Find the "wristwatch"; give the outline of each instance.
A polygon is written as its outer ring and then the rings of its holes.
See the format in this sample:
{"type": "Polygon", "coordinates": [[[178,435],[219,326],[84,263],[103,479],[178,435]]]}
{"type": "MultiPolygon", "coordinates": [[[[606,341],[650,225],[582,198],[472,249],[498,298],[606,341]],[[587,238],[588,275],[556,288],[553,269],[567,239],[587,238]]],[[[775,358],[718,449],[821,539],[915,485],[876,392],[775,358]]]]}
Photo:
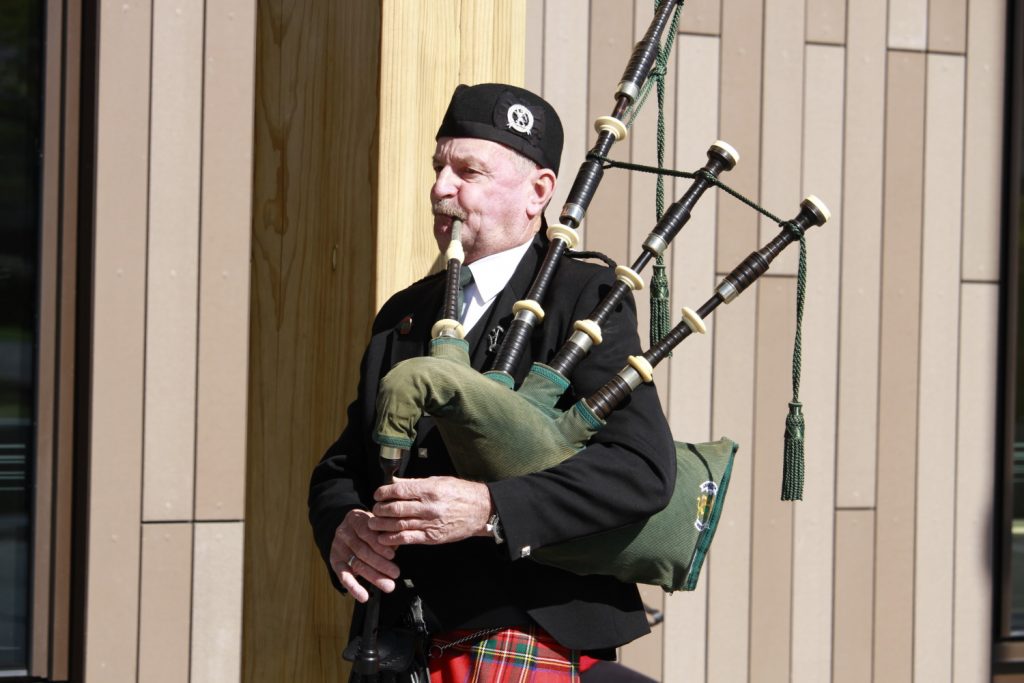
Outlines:
{"type": "Polygon", "coordinates": [[[485,530],[492,535],[496,544],[503,544],[505,540],[503,534],[503,530],[499,515],[495,513],[490,516],[485,526],[485,530]]]}

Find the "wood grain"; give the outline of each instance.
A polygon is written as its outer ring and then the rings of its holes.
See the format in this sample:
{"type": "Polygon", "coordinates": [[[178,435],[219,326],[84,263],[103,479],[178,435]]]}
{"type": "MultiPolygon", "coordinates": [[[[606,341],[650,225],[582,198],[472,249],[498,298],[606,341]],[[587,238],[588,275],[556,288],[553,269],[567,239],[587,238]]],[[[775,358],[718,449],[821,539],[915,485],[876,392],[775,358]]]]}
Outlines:
{"type": "Polygon", "coordinates": [[[244,623],[242,674],[244,681],[339,680],[343,675],[339,656],[352,606],[334,592],[312,540],[305,512],[309,471],[341,429],[345,405],[355,396],[359,362],[374,311],[372,291],[375,246],[374,211],[376,180],[378,14],[365,3],[269,2],[258,5],[251,287],[244,623]]]}

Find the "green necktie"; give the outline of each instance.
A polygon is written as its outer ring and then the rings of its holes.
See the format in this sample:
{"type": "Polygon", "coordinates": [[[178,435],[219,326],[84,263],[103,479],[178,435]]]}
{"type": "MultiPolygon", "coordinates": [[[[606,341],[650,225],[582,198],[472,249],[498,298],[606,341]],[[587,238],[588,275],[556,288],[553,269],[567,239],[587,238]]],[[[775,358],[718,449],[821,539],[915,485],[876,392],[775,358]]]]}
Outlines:
{"type": "Polygon", "coordinates": [[[466,311],[465,296],[465,289],[473,280],[473,275],[471,269],[466,265],[462,265],[460,272],[460,278],[458,294],[458,299],[459,321],[464,320],[466,311]]]}

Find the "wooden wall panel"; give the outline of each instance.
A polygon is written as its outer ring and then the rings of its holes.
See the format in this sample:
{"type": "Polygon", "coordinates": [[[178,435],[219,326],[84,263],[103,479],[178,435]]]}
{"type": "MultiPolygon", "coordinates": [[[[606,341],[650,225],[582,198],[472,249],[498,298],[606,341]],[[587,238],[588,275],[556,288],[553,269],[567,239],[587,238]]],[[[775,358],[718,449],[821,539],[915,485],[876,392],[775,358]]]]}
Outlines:
{"type": "Polygon", "coordinates": [[[910,50],[922,50],[926,49],[928,33],[928,6],[929,0],[891,0],[889,7],[889,27],[888,46],[893,49],[910,50]]]}
{"type": "Polygon", "coordinates": [[[831,680],[835,683],[859,683],[872,680],[872,638],[875,520],[873,510],[838,510],[836,514],[834,583],[835,587],[833,637],[833,656],[831,680]]]}
{"type": "MultiPolygon", "coordinates": [[[[622,650],[625,662],[652,676],[660,669],[647,660],[661,650],[661,680],[746,681],[987,680],[991,550],[977,540],[991,537],[992,468],[961,482],[964,458],[987,459],[988,451],[965,454],[965,420],[991,431],[991,394],[965,407],[995,384],[989,376],[964,380],[966,343],[984,355],[998,332],[992,290],[998,284],[1004,9],[999,3],[942,0],[737,2],[684,7],[667,138],[677,169],[696,167],[687,148],[708,117],[718,116],[722,138],[737,147],[743,159],[724,181],[787,218],[805,193],[816,193],[833,209],[833,222],[808,236],[810,281],[805,325],[803,397],[808,424],[806,501],[792,505],[778,502],[783,410],[788,397],[796,249],[790,249],[761,284],[713,317],[711,356],[699,356],[697,346],[679,349],[657,380],[678,439],[710,423],[712,438],[726,433],[741,443],[724,515],[698,592],[666,597],[663,631],[622,650]],[[963,286],[961,341],[949,335],[949,301],[958,306],[963,286]],[[967,313],[968,290],[982,313],[967,313]]],[[[720,277],[778,229],[728,197],[719,199],[715,210],[715,270],[720,277]]],[[[548,55],[573,50],[555,41],[548,1],[543,35],[533,43],[543,54],[544,87],[597,88],[594,45],[615,29],[601,26],[611,9],[589,14],[590,55],[574,64],[548,55]]],[[[673,245],[673,309],[702,302],[704,232],[695,219],[673,245]]],[[[629,250],[632,255],[648,230],[653,178],[638,176],[629,179],[629,250]]],[[[652,162],[654,110],[648,109],[631,132],[631,159],[652,162]]],[[[618,246],[622,237],[598,223],[587,227],[591,240],[618,246]]],[[[633,40],[641,32],[651,9],[640,0],[633,2],[633,40]]],[[[690,183],[676,181],[672,200],[690,183]]],[[[579,116],[579,104],[566,103],[571,116],[579,116]]],[[[589,91],[592,118],[599,95],[589,91]]]]}
{"type": "Polygon", "coordinates": [[[753,451],[753,485],[750,602],[750,669],[752,678],[766,683],[790,681],[791,677],[793,582],[793,503],[779,501],[781,486],[783,451],[782,436],[791,393],[790,359],[795,328],[793,312],[796,289],[795,278],[767,276],[760,279],[758,293],[756,375],[753,451]]]}
{"type": "Polygon", "coordinates": [[[844,44],[846,37],[847,8],[845,0],[808,0],[806,12],[806,40],[810,43],[844,44]]]}
{"type": "MultiPolygon", "coordinates": [[[[589,35],[590,23],[589,3],[585,0],[559,0],[545,3],[543,87],[541,94],[559,113],[564,132],[564,144],[558,183],[548,209],[549,220],[556,221],[577,171],[594,140],[592,122],[588,117],[589,41],[581,36],[589,35]],[[564,68],[568,64],[576,65],[573,69],[564,68]]],[[[585,222],[581,237],[584,245],[588,245],[588,232],[585,222]]],[[[609,84],[609,88],[614,89],[615,84],[609,84]]]]}
{"type": "MultiPolygon", "coordinates": [[[[625,666],[655,680],[664,680],[669,671],[663,668],[663,646],[668,633],[663,625],[653,626],[650,633],[635,640],[619,649],[618,661],[625,666]]],[[[662,610],[664,603],[664,592],[657,586],[639,586],[641,598],[646,605],[658,610],[662,610]]]]}
{"type": "Polygon", "coordinates": [[[140,595],[138,680],[147,683],[189,683],[192,592],[192,563],[193,525],[189,523],[143,524],[142,535],[142,561],[140,595]]]}
{"type": "Polygon", "coordinates": [[[543,40],[545,28],[545,0],[526,0],[525,39],[524,87],[534,92],[543,93],[543,72],[545,61],[545,46],[543,40]]]}
{"type": "MultiPolygon", "coordinates": [[[[311,540],[305,505],[310,470],[343,427],[345,405],[355,396],[359,364],[375,309],[374,274],[378,117],[378,68],[380,15],[360,3],[305,3],[257,4],[256,106],[254,156],[247,470],[243,676],[244,681],[339,680],[343,674],[339,653],[346,633],[352,603],[339,597],[311,540]]],[[[429,171],[426,152],[413,161],[429,171]]],[[[428,184],[421,193],[407,191],[425,203],[428,184]]]]}
{"type": "Polygon", "coordinates": [[[991,501],[995,498],[996,484],[990,459],[992,451],[988,445],[996,443],[996,426],[999,410],[994,389],[998,382],[999,361],[997,337],[991,332],[999,327],[999,293],[996,284],[963,284],[961,292],[958,421],[956,481],[955,565],[953,599],[953,679],[957,683],[980,683],[990,680],[992,604],[994,554],[991,541],[994,536],[995,523],[991,501]]]}
{"type": "Polygon", "coordinates": [[[913,602],[914,557],[911,552],[915,537],[916,434],[918,394],[919,317],[922,219],[921,215],[925,76],[925,59],[923,53],[891,52],[889,58],[886,127],[885,175],[879,408],[877,510],[874,676],[878,683],[907,680],[912,676],[913,602]]]}
{"type": "MultiPolygon", "coordinates": [[[[964,54],[966,49],[967,15],[967,0],[929,0],[928,17],[928,50],[938,52],[964,54]]],[[[994,5],[1000,3],[990,3],[994,5]]]]}
{"type": "Polygon", "coordinates": [[[723,512],[709,559],[711,571],[704,577],[708,584],[709,604],[707,631],[708,662],[707,681],[747,681],[749,666],[750,623],[751,539],[753,524],[753,492],[755,355],[753,351],[757,328],[757,288],[758,284],[728,305],[719,307],[715,314],[713,367],[712,436],[727,436],[739,444],[728,489],[727,505],[723,512]]]}
{"type": "MultiPolygon", "coordinates": [[[[708,147],[718,138],[719,37],[682,34],[676,45],[675,73],[679,84],[675,94],[675,119],[668,124],[676,130],[674,159],[670,156],[666,162],[674,168],[694,170],[706,163],[708,147]],[[689,94],[700,93],[707,106],[696,108],[687,106],[689,94]]],[[[707,322],[708,334],[695,336],[678,346],[668,364],[668,373],[664,375],[669,395],[667,403],[670,426],[677,440],[693,442],[707,441],[717,437],[711,431],[713,353],[716,328],[713,316],[707,322]]],[[[710,188],[694,208],[690,220],[673,242],[667,260],[671,285],[671,323],[678,323],[682,306],[697,309],[710,295],[716,283],[715,254],[717,213],[716,190],[710,188]]],[[[692,593],[669,596],[665,602],[665,625],[664,670],[675,677],[662,680],[702,680],[706,674],[708,589],[713,564],[709,561],[703,569],[698,589],[692,593]]],[[[678,178],[672,196],[676,200],[688,189],[692,181],[678,178]]]]}
{"type": "Polygon", "coordinates": [[[378,166],[389,170],[377,179],[380,201],[377,206],[378,244],[403,247],[378,249],[375,253],[379,287],[376,294],[378,308],[395,292],[428,273],[437,256],[437,248],[432,233],[429,194],[433,173],[429,161],[435,147],[434,136],[455,85],[461,82],[458,41],[450,41],[450,35],[460,21],[459,0],[442,0],[427,7],[420,3],[400,3],[392,0],[381,4],[380,78],[382,97],[379,104],[379,124],[380,136],[378,166]]]}
{"type": "MultiPolygon", "coordinates": [[[[761,162],[762,56],[764,9],[762,2],[753,0],[733,0],[723,4],[722,27],[720,114],[720,137],[734,147],[741,156],[740,164],[728,174],[727,183],[745,195],[757,198],[759,191],[761,162]]],[[[759,219],[749,209],[726,197],[720,197],[718,209],[721,230],[717,247],[717,270],[726,273],[757,247],[759,219]]]]}
{"type": "Polygon", "coordinates": [[[88,561],[86,632],[93,635],[85,643],[84,670],[88,681],[132,681],[136,673],[142,472],[146,248],[149,148],[151,13],[149,2],[127,2],[102,4],[99,9],[95,159],[92,337],[89,455],[88,561]]]}
{"type": "Polygon", "coordinates": [[[195,517],[201,520],[236,520],[245,516],[246,413],[248,390],[249,268],[252,225],[252,191],[255,28],[256,3],[251,0],[232,0],[206,4],[203,136],[198,362],[195,517]]]}
{"type": "Polygon", "coordinates": [[[1000,220],[1002,183],[1003,127],[1005,72],[1005,35],[1006,3],[975,0],[969,4],[964,175],[964,215],[971,218],[965,221],[962,270],[964,279],[996,282],[1000,276],[1000,220]]]}
{"type": "MultiPolygon", "coordinates": [[[[633,14],[633,3],[616,0],[596,0],[590,3],[591,15],[602,19],[589,25],[589,37],[587,108],[586,126],[588,149],[597,137],[592,124],[596,117],[610,115],[615,103],[615,87],[630,56],[634,41],[633,14]]],[[[629,223],[630,207],[630,177],[625,172],[612,170],[605,174],[589,208],[584,232],[586,248],[601,251],[620,263],[631,263],[629,223]]],[[[619,160],[629,158],[629,141],[613,146],[610,156],[619,160]]],[[[571,185],[577,165],[566,168],[562,175],[564,183],[571,185]]]]}
{"type": "Polygon", "coordinates": [[[200,160],[201,156],[203,0],[156,3],[153,9],[153,82],[150,139],[150,186],[147,287],[145,405],[143,514],[145,520],[186,520],[192,518],[194,482],[197,307],[199,243],[200,160]]]}
{"type": "MultiPolygon", "coordinates": [[[[192,612],[190,683],[220,683],[239,680],[241,675],[243,546],[244,530],[242,522],[209,522],[194,525],[193,593],[192,612]]],[[[290,661],[283,666],[292,667],[290,661]]]]}
{"type": "MultiPolygon", "coordinates": [[[[722,0],[702,0],[704,1],[684,6],[678,30],[683,33],[713,35],[720,35],[721,29],[722,0]]],[[[651,3],[645,3],[649,8],[651,3]]]]}
{"type": "Polygon", "coordinates": [[[845,148],[858,150],[843,157],[843,204],[832,206],[834,213],[841,213],[846,229],[842,231],[842,285],[840,307],[839,408],[837,430],[837,505],[843,508],[873,506],[875,501],[876,443],[877,430],[879,305],[881,294],[881,258],[883,155],[886,69],[886,0],[866,0],[849,4],[845,109],[845,148]]]}
{"type": "Polygon", "coordinates": [[[949,562],[954,546],[955,508],[949,502],[955,498],[958,335],[951,334],[951,311],[959,310],[960,282],[949,274],[958,272],[960,260],[963,108],[948,106],[949,102],[964,101],[964,57],[930,54],[927,59],[925,163],[921,285],[917,495],[915,559],[914,674],[927,680],[950,680],[952,658],[936,655],[952,651],[952,621],[953,563],[949,562]]]}
{"type": "MultiPolygon", "coordinates": [[[[804,14],[805,4],[803,0],[777,0],[765,5],[762,116],[760,203],[777,215],[787,218],[796,214],[801,196],[801,177],[803,108],[799,103],[803,101],[804,83],[804,49],[798,49],[804,36],[804,14]]],[[[775,274],[796,274],[797,256],[789,250],[773,262],[772,269],[775,274]]],[[[765,217],[761,217],[759,244],[763,244],[778,232],[778,225],[765,217]]]]}
{"type": "MultiPolygon", "coordinates": [[[[802,371],[800,397],[806,408],[806,474],[803,500],[793,504],[794,563],[792,681],[815,683],[828,680],[831,670],[832,579],[834,534],[836,411],[839,319],[838,314],[841,235],[844,227],[840,211],[835,211],[830,222],[807,233],[807,291],[802,331],[802,371]]],[[[829,207],[842,207],[843,114],[845,49],[837,46],[808,45],[806,49],[806,82],[816,84],[805,93],[803,156],[803,193],[828,198],[829,207]]]]}

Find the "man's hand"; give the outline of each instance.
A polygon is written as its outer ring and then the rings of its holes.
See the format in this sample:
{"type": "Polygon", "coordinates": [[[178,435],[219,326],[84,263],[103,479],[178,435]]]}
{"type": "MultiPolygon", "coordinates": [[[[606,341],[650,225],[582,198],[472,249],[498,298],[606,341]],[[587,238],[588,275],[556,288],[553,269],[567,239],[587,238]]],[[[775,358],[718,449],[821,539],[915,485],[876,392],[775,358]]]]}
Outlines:
{"type": "Polygon", "coordinates": [[[374,517],[370,512],[356,509],[347,513],[343,521],[336,529],[330,552],[330,563],[343,587],[359,602],[367,602],[369,594],[365,587],[355,578],[359,575],[386,593],[393,592],[400,568],[393,562],[395,550],[381,542],[381,534],[369,527],[374,517]]]}
{"type": "Polygon", "coordinates": [[[418,479],[395,479],[393,484],[380,487],[375,494],[376,504],[373,509],[373,517],[369,519],[369,529],[380,533],[379,542],[387,547],[408,544],[438,544],[456,542],[472,536],[488,535],[485,527],[492,510],[492,503],[487,485],[451,477],[444,476],[418,479]]]}

